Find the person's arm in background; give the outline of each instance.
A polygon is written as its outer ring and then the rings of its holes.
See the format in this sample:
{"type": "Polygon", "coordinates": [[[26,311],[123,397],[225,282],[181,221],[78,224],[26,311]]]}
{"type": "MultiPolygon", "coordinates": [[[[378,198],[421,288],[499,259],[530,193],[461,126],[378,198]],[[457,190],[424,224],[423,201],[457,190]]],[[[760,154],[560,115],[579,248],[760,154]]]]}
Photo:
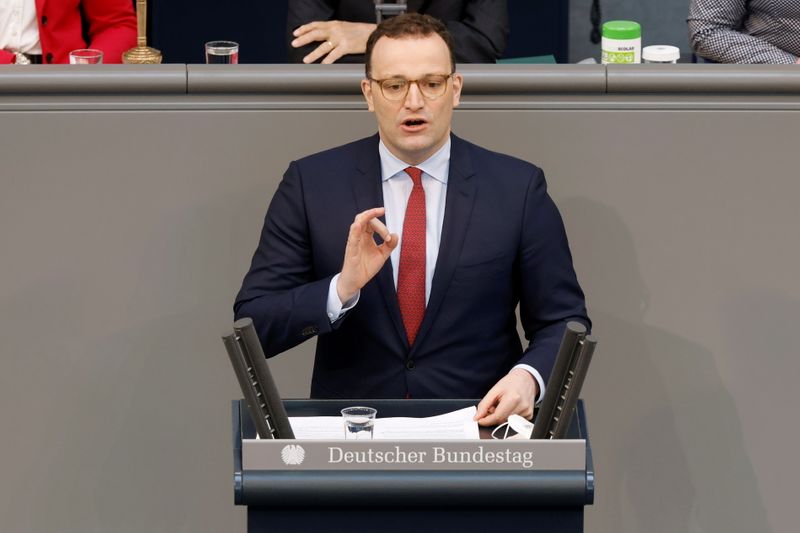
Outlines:
{"type": "Polygon", "coordinates": [[[14,64],[16,61],[16,57],[14,53],[6,50],[0,50],[0,64],[14,64]]]}
{"type": "Polygon", "coordinates": [[[460,63],[493,63],[502,56],[506,48],[509,31],[507,0],[468,0],[465,5],[463,14],[460,20],[446,20],[447,29],[454,38],[456,61],[460,63]]]}
{"type": "Polygon", "coordinates": [[[695,52],[701,57],[722,63],[769,64],[790,64],[799,62],[797,57],[759,38],[738,31],[747,15],[747,0],[692,0],[687,20],[690,44],[695,52]]]}
{"type": "Polygon", "coordinates": [[[312,22],[321,21],[329,21],[333,18],[335,11],[334,5],[330,2],[325,0],[288,0],[286,32],[287,42],[287,54],[289,63],[302,63],[304,58],[318,47],[319,43],[313,42],[297,47],[292,46],[292,43],[297,37],[294,33],[297,29],[312,22]]]}
{"type": "MultiPolygon", "coordinates": [[[[328,0],[289,0],[287,19],[287,46],[289,61],[311,63],[321,59],[323,63],[333,63],[347,56],[363,61],[363,57],[354,58],[365,52],[367,39],[376,26],[372,21],[374,17],[374,4],[365,0],[363,6],[350,5],[354,10],[352,14],[356,20],[331,20],[335,15],[335,3],[328,0]]],[[[441,18],[454,38],[456,61],[467,63],[494,63],[505,51],[509,30],[507,0],[468,0],[463,4],[459,19],[452,20],[451,11],[434,3],[427,13],[441,18]]]]}
{"type": "Polygon", "coordinates": [[[374,2],[370,0],[343,2],[332,0],[290,0],[288,4],[287,21],[287,46],[289,62],[313,63],[319,61],[324,64],[338,62],[363,62],[368,37],[376,27],[374,2]],[[333,20],[338,16],[344,20],[333,20]]]}
{"type": "Polygon", "coordinates": [[[104,51],[103,63],[121,63],[122,53],[136,46],[137,30],[137,23],[131,0],[82,0],[83,12],[88,28],[87,32],[89,40],[88,47],[104,51]]]}

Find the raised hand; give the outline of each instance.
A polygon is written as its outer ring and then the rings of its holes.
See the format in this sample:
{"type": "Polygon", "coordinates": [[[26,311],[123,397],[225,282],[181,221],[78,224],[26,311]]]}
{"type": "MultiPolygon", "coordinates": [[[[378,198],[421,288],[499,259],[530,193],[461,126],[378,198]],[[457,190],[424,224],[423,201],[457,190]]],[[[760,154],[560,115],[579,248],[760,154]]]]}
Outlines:
{"type": "Polygon", "coordinates": [[[384,215],[385,209],[381,207],[370,209],[358,214],[351,225],[346,247],[342,270],[337,283],[337,292],[341,302],[345,302],[349,300],[371,279],[376,275],[397,245],[400,238],[395,234],[390,234],[387,227],[377,218],[384,215]],[[377,233],[383,242],[378,245],[375,241],[373,234],[377,233]]]}

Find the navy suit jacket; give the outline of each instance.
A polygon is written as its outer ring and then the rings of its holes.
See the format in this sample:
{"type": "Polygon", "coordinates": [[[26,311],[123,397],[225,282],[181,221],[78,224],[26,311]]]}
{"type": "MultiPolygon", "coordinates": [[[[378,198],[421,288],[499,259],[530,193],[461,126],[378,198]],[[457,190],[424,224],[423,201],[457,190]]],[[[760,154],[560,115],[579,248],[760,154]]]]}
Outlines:
{"type": "Polygon", "coordinates": [[[292,162],[270,204],[258,247],[233,308],[237,318],[252,317],[268,358],[317,335],[318,339],[311,389],[311,398],[479,398],[517,363],[528,363],[548,379],[567,320],[577,320],[589,326],[582,290],[578,285],[561,217],[547,192],[543,172],[532,164],[480,148],[453,135],[441,244],[425,315],[413,347],[409,346],[402,322],[393,281],[391,260],[361,291],[359,304],[331,325],[325,310],[330,281],[341,269],[349,228],[357,212],[383,205],[377,135],[292,162]],[[521,320],[529,345],[524,351],[517,332],[515,309],[519,302],[521,320]]]}

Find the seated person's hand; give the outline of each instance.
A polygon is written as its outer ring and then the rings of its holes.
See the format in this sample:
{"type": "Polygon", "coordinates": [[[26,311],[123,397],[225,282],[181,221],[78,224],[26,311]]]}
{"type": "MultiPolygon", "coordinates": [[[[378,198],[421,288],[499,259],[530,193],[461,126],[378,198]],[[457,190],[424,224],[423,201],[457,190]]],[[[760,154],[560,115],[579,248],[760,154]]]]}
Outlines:
{"type": "Polygon", "coordinates": [[[312,63],[323,57],[322,64],[331,64],[345,55],[352,54],[361,54],[365,52],[368,37],[376,27],[376,24],[335,21],[315,21],[299,27],[292,33],[296,37],[291,43],[291,47],[298,48],[317,41],[322,43],[302,59],[305,64],[312,63]]]}
{"type": "Polygon", "coordinates": [[[532,419],[534,406],[534,401],[538,394],[538,384],[530,372],[521,368],[515,368],[495,384],[488,392],[478,405],[475,418],[481,426],[492,426],[500,424],[506,421],[509,415],[517,414],[527,419],[532,419]]]}

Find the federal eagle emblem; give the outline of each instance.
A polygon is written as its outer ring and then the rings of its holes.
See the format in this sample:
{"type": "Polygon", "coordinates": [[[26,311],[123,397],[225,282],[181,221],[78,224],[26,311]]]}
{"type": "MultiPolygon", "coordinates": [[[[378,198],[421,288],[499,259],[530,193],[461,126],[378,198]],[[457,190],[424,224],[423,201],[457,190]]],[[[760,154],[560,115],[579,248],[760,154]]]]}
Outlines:
{"type": "Polygon", "coordinates": [[[305,455],[304,449],[299,445],[290,444],[285,446],[282,450],[281,455],[283,462],[287,465],[300,465],[304,461],[305,455]]]}

